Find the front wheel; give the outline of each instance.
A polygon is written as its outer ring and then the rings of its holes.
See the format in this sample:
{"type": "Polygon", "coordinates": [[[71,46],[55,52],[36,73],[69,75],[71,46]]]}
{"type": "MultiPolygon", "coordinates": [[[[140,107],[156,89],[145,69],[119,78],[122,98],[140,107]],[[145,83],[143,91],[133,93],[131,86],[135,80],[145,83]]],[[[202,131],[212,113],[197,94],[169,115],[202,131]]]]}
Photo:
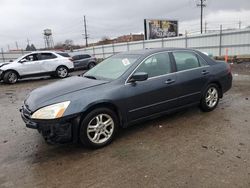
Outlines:
{"type": "Polygon", "coordinates": [[[16,72],[12,71],[9,71],[5,73],[3,79],[4,82],[9,84],[13,84],[17,82],[18,78],[18,76],[16,72]]]}
{"type": "Polygon", "coordinates": [[[62,78],[64,78],[68,76],[68,68],[64,66],[61,66],[57,68],[56,73],[57,77],[62,78]]]}
{"type": "Polygon", "coordinates": [[[79,135],[80,141],[84,146],[92,148],[96,148],[96,149],[107,145],[111,143],[115,136],[118,128],[118,120],[117,116],[115,112],[107,108],[98,108],[89,113],[84,119],[81,124],[80,131],[79,135]]]}
{"type": "Polygon", "coordinates": [[[202,97],[201,101],[200,106],[203,111],[208,112],[214,110],[218,104],[219,100],[219,89],[217,85],[215,84],[210,84],[205,91],[202,97]]]}

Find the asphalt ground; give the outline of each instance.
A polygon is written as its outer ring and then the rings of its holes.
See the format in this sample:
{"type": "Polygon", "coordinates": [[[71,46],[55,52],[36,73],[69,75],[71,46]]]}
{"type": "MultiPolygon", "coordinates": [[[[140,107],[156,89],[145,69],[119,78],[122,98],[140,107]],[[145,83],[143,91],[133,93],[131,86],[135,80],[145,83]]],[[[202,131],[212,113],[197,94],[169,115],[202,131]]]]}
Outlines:
{"type": "MultiPolygon", "coordinates": [[[[153,120],[138,124],[121,131],[115,141],[110,145],[98,150],[89,150],[77,144],[55,145],[47,145],[39,133],[35,130],[26,128],[20,116],[19,109],[25,97],[31,90],[49,83],[57,81],[57,79],[45,78],[28,79],[21,81],[14,85],[7,85],[0,82],[0,187],[103,187],[151,187],[221,187],[250,187],[250,70],[243,65],[233,66],[234,77],[232,89],[224,95],[218,106],[214,111],[207,113],[202,112],[196,107],[191,108],[153,120]]],[[[78,70],[74,75],[81,74],[78,70]]]]}

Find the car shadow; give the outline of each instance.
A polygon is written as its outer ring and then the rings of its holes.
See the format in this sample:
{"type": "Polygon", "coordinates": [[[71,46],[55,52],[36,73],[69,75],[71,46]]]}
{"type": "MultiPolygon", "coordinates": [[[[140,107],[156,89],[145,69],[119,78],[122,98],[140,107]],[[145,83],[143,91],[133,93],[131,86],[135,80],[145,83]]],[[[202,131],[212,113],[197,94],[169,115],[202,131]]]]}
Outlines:
{"type": "MultiPolygon", "coordinates": [[[[151,120],[144,121],[141,123],[136,124],[127,128],[121,128],[113,143],[105,147],[98,149],[90,149],[83,146],[79,143],[73,144],[63,144],[49,145],[45,144],[43,140],[41,140],[42,144],[41,143],[41,148],[37,148],[36,154],[31,154],[32,163],[42,163],[55,160],[62,159],[70,159],[74,158],[75,160],[79,160],[87,156],[89,157],[97,154],[101,154],[103,152],[112,150],[116,148],[120,148],[123,144],[124,140],[133,139],[135,134],[140,134],[141,130],[146,131],[152,127],[159,128],[159,125],[165,126],[169,128],[177,128],[171,125],[171,121],[173,123],[183,116],[192,116],[192,114],[196,114],[199,110],[198,108],[188,108],[180,111],[171,113],[151,120]],[[162,125],[166,122],[170,123],[166,125],[162,125]]],[[[182,126],[181,124],[176,126],[182,126]]]]}
{"type": "MultiPolygon", "coordinates": [[[[190,108],[186,108],[179,110],[181,111],[177,111],[166,114],[150,120],[146,120],[135,124],[126,128],[122,128],[122,129],[123,130],[119,131],[119,135],[117,136],[116,140],[123,139],[137,133],[138,132],[139,132],[143,129],[149,129],[150,127],[163,128],[161,127],[172,128],[176,128],[171,124],[178,120],[182,117],[190,116],[190,117],[198,112],[201,112],[199,108],[197,107],[188,107],[190,108]]],[[[178,124],[177,126],[183,126],[179,124],[178,124]]]]}

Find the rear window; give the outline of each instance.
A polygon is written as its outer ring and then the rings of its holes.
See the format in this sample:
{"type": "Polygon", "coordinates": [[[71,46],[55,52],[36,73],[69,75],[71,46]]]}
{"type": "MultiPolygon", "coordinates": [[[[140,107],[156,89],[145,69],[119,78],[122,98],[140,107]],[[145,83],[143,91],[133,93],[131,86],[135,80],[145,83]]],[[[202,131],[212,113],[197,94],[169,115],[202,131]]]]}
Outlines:
{"type": "Polygon", "coordinates": [[[41,53],[40,58],[41,60],[45,60],[57,58],[54,54],[50,53],[41,53]]]}
{"type": "Polygon", "coordinates": [[[71,56],[67,53],[56,53],[64,57],[69,57],[71,56]]]}

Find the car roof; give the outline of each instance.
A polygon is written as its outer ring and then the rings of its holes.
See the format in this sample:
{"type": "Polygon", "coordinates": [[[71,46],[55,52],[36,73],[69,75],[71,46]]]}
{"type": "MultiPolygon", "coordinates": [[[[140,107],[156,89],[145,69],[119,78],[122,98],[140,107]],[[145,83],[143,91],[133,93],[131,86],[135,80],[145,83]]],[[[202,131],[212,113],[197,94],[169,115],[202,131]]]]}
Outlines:
{"type": "Polygon", "coordinates": [[[87,53],[81,53],[79,54],[75,54],[78,55],[91,55],[87,53]]]}
{"type": "Polygon", "coordinates": [[[58,51],[32,51],[34,52],[30,52],[30,54],[35,53],[66,53],[68,52],[58,51]]]}
{"type": "Polygon", "coordinates": [[[138,55],[150,55],[150,54],[164,51],[168,51],[181,50],[196,51],[196,50],[185,48],[147,48],[149,49],[138,50],[123,52],[119,54],[125,54],[129,55],[129,54],[133,55],[131,54],[138,55]]]}

